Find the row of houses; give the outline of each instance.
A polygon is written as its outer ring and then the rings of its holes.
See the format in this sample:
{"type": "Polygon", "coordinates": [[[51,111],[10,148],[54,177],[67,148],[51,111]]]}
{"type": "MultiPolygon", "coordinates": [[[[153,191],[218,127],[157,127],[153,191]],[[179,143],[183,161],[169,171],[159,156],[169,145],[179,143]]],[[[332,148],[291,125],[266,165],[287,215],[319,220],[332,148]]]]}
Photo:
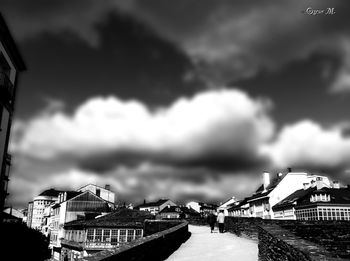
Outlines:
{"type": "Polygon", "coordinates": [[[272,177],[270,173],[264,172],[262,176],[263,181],[260,187],[256,190],[254,194],[243,199],[232,203],[227,206],[227,215],[239,217],[253,217],[267,219],[309,220],[350,220],[350,187],[341,187],[338,181],[331,182],[327,176],[302,172],[292,172],[290,169],[286,174],[279,173],[272,177]]]}
{"type": "MultiPolygon", "coordinates": [[[[52,252],[52,256],[54,260],[65,260],[66,256],[71,260],[88,256],[102,250],[118,247],[126,243],[136,240],[144,235],[144,221],[147,219],[181,219],[193,217],[199,217],[200,213],[188,206],[178,205],[169,199],[162,199],[152,202],[144,202],[135,208],[131,205],[126,205],[119,207],[115,205],[115,193],[110,190],[110,186],[107,185],[103,188],[96,185],[88,184],[74,191],[63,191],[52,188],[44,191],[37,196],[29,203],[24,220],[27,226],[40,231],[47,237],[50,242],[50,248],[52,252]]],[[[14,209],[10,213],[15,214],[14,209]]]]}

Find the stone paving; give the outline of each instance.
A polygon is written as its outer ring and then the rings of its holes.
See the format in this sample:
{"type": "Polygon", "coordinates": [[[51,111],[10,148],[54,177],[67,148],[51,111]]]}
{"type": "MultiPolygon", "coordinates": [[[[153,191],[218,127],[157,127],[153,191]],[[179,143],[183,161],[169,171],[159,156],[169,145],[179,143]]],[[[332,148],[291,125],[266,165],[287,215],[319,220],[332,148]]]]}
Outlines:
{"type": "Polygon", "coordinates": [[[231,260],[258,261],[258,245],[255,241],[244,238],[240,238],[233,234],[228,232],[220,234],[217,228],[215,229],[214,233],[210,233],[210,228],[206,226],[197,226],[189,225],[189,230],[192,234],[190,238],[186,242],[181,245],[179,249],[172,254],[167,260],[170,261],[182,261],[189,260],[212,261],[231,260]]]}

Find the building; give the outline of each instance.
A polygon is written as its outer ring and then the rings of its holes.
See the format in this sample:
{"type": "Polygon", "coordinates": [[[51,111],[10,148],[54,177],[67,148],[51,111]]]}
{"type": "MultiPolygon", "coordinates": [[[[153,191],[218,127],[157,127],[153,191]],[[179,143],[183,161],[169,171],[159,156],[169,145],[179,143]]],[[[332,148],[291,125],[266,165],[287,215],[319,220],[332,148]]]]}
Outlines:
{"type": "Polygon", "coordinates": [[[291,172],[291,171],[285,174],[279,173],[271,180],[270,177],[270,173],[264,172],[263,175],[263,183],[251,197],[247,198],[247,202],[249,203],[249,217],[257,217],[267,219],[275,219],[275,216],[272,207],[285,198],[294,192],[298,190],[303,188],[304,183],[310,184],[315,182],[319,178],[323,182],[325,186],[330,187],[330,183],[328,178],[324,176],[314,174],[310,174],[302,172],[291,172]]]}
{"type": "Polygon", "coordinates": [[[23,212],[17,209],[10,207],[8,207],[4,209],[4,212],[13,216],[21,219],[22,221],[24,217],[24,216],[23,212]]]}
{"type": "Polygon", "coordinates": [[[226,217],[227,215],[228,217],[228,209],[232,206],[230,205],[236,202],[236,200],[234,196],[221,203],[220,203],[218,208],[217,209],[218,211],[223,210],[226,217]]]}
{"type": "Polygon", "coordinates": [[[58,200],[58,196],[61,191],[52,188],[44,191],[32,200],[34,202],[30,202],[28,206],[28,215],[27,224],[29,224],[29,227],[36,229],[41,231],[43,227],[45,219],[44,220],[44,215],[45,209],[58,200]],[[31,213],[29,215],[29,211],[30,209],[31,213]]]}
{"type": "Polygon", "coordinates": [[[245,198],[245,199],[237,201],[229,205],[228,206],[227,211],[228,209],[228,214],[229,216],[240,217],[250,217],[249,210],[249,203],[247,202],[247,198],[245,198]]]}
{"type": "Polygon", "coordinates": [[[2,15],[0,13],[0,189],[0,221],[2,219],[5,201],[8,194],[7,190],[8,186],[11,162],[11,156],[8,152],[8,148],[10,133],[12,119],[14,110],[16,89],[20,72],[24,71],[26,68],[23,60],[19,51],[2,15]]]}
{"type": "Polygon", "coordinates": [[[114,206],[115,202],[115,193],[111,191],[110,186],[111,185],[106,184],[104,189],[102,187],[92,184],[88,184],[78,189],[77,191],[82,192],[89,191],[100,197],[106,201],[112,204],[111,206],[114,206]]]}
{"type": "MultiPolygon", "coordinates": [[[[303,199],[309,197],[312,192],[328,186],[324,183],[323,182],[321,177],[316,178],[316,182],[312,182],[311,184],[305,183],[303,185],[303,189],[300,189],[296,191],[279,202],[274,206],[272,208],[276,219],[296,220],[296,215],[295,210],[296,206],[298,206],[303,199]]],[[[333,181],[333,188],[339,188],[339,184],[338,181],[333,181]]]]}
{"type": "Polygon", "coordinates": [[[32,222],[33,208],[33,201],[30,201],[28,204],[27,218],[26,223],[28,227],[31,227],[32,226],[32,222]]]}
{"type": "Polygon", "coordinates": [[[70,222],[64,225],[65,233],[61,243],[62,244],[61,259],[64,255],[68,255],[69,260],[75,260],[80,257],[85,257],[102,250],[111,249],[133,241],[143,237],[143,233],[144,221],[147,219],[154,219],[154,216],[149,212],[123,208],[116,209],[116,211],[95,219],[89,220],[79,220],[70,222]]]}
{"type": "Polygon", "coordinates": [[[185,206],[168,206],[159,212],[159,218],[164,219],[181,219],[195,217],[199,217],[200,215],[201,214],[193,209],[192,209],[185,206]]]}
{"type": "Polygon", "coordinates": [[[50,230],[49,232],[50,236],[50,248],[52,249],[53,255],[57,261],[61,254],[61,241],[64,237],[65,234],[64,227],[66,223],[77,220],[87,220],[95,218],[96,216],[103,215],[109,213],[111,209],[108,202],[93,193],[89,189],[84,192],[73,191],[67,192],[61,192],[56,203],[52,207],[52,212],[48,226],[50,230]]]}
{"type": "Polygon", "coordinates": [[[295,206],[295,215],[297,220],[345,220],[350,221],[350,186],[343,188],[334,187],[332,188],[325,187],[310,191],[306,196],[299,200],[295,206]]]}
{"type": "Polygon", "coordinates": [[[137,208],[142,211],[147,211],[154,215],[158,214],[158,213],[166,207],[169,206],[177,206],[175,203],[168,199],[160,199],[159,201],[153,202],[145,203],[138,206],[137,208]]]}
{"type": "Polygon", "coordinates": [[[189,208],[191,208],[200,213],[201,216],[204,217],[208,216],[211,213],[216,213],[217,211],[218,206],[214,204],[210,204],[201,202],[198,202],[192,201],[188,203],[185,205],[189,208]]]}

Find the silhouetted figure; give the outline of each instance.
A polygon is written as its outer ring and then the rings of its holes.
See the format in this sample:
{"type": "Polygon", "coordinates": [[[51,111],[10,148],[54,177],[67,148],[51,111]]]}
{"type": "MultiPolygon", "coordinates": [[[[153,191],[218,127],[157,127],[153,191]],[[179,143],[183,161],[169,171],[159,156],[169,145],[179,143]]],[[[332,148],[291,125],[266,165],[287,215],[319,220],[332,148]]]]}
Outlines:
{"type": "Polygon", "coordinates": [[[224,233],[224,222],[225,218],[224,211],[222,210],[220,210],[220,214],[219,212],[217,219],[219,228],[219,232],[222,233],[224,233]]]}
{"type": "Polygon", "coordinates": [[[211,232],[212,234],[215,226],[216,220],[216,216],[212,213],[210,213],[207,218],[207,221],[210,226],[211,230],[211,232]]]}

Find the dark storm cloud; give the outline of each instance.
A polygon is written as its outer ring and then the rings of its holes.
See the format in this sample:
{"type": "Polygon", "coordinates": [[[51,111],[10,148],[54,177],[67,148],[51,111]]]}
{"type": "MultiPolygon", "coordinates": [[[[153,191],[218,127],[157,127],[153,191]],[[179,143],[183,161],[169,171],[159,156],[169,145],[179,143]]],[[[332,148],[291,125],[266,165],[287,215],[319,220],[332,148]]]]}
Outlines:
{"type": "MultiPolygon", "coordinates": [[[[177,45],[188,55],[196,66],[196,74],[200,75],[207,82],[225,83],[231,80],[253,76],[258,72],[265,69],[274,71],[294,60],[303,59],[314,52],[330,50],[343,56],[350,57],[347,49],[349,34],[349,7],[345,1],[286,1],[282,2],[274,1],[251,1],[247,2],[223,0],[215,1],[211,0],[199,1],[192,0],[170,1],[161,1],[157,0],[147,1],[114,1],[52,1],[35,1],[30,5],[24,1],[5,1],[4,9],[12,18],[14,30],[19,36],[28,37],[33,37],[43,32],[56,32],[68,30],[75,33],[94,46],[98,46],[103,40],[96,25],[105,18],[108,13],[120,14],[122,12],[130,14],[133,18],[150,26],[158,35],[169,40],[177,45]],[[309,15],[304,12],[308,8],[316,9],[335,8],[336,15],[309,15]]],[[[349,67],[349,59],[345,58],[341,61],[343,65],[332,88],[337,91],[347,90],[349,67]]]]}
{"type": "Polygon", "coordinates": [[[72,33],[67,31],[55,34],[42,34],[34,39],[25,41],[22,46],[30,68],[30,73],[23,75],[19,92],[18,101],[21,105],[18,109],[18,116],[27,117],[35,111],[41,109],[47,98],[64,101],[66,109],[70,110],[92,96],[99,95],[111,95],[115,94],[124,99],[137,99],[145,102],[152,107],[170,103],[180,95],[192,95],[201,83],[193,77],[185,81],[184,77],[193,70],[192,62],[177,47],[153,33],[148,27],[135,21],[125,14],[108,14],[96,26],[101,43],[97,49],[92,47],[72,33]]]}

